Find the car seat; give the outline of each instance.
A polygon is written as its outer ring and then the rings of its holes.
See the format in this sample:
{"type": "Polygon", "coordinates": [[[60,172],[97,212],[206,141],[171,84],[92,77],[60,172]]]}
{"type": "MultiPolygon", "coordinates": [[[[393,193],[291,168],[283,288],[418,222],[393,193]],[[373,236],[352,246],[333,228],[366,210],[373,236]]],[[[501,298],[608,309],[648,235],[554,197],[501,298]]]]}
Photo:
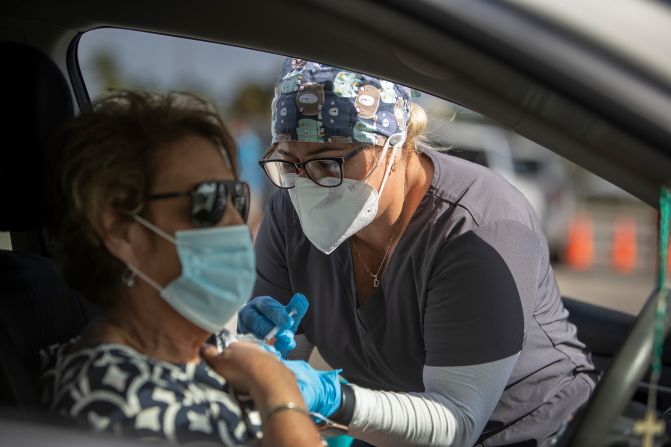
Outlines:
{"type": "MultiPolygon", "coordinates": [[[[569,321],[577,327],[579,339],[589,347],[595,366],[602,371],[607,370],[631,331],[636,321],[636,317],[618,311],[563,297],[563,302],[569,313],[569,321]]],[[[662,387],[657,398],[658,410],[663,411],[671,407],[671,394],[669,390],[671,386],[671,337],[667,337],[663,350],[661,375],[659,383],[662,387]]],[[[647,402],[648,390],[646,385],[650,379],[648,373],[643,379],[643,383],[635,395],[634,400],[643,403],[647,402]]]]}
{"type": "Polygon", "coordinates": [[[0,42],[0,56],[3,62],[0,78],[4,92],[0,116],[0,231],[11,231],[14,251],[0,250],[0,405],[13,405],[25,409],[34,407],[39,403],[37,385],[39,370],[39,350],[54,343],[64,341],[78,334],[93,314],[92,309],[81,301],[78,296],[65,285],[52,260],[45,256],[44,244],[26,242],[39,240],[46,213],[45,196],[43,189],[45,172],[43,148],[52,130],[73,116],[73,103],[65,78],[54,62],[39,51],[24,44],[0,42]]]}

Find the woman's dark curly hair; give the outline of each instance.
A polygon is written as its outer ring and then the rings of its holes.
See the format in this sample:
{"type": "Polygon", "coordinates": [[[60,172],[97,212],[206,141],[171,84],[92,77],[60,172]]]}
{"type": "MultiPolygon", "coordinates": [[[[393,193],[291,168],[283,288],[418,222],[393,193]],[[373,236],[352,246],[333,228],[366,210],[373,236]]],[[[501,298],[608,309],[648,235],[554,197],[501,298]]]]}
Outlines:
{"type": "Polygon", "coordinates": [[[162,149],[176,140],[192,135],[206,138],[220,148],[223,156],[227,158],[233,172],[237,172],[235,142],[213,106],[194,95],[182,93],[157,94],[144,92],[118,91],[97,101],[93,105],[63,127],[51,141],[47,152],[50,175],[47,183],[50,208],[49,237],[53,245],[54,253],[66,282],[86,299],[103,309],[113,305],[121,287],[121,279],[125,266],[108,252],[101,239],[103,214],[109,207],[126,216],[142,212],[145,198],[153,182],[153,172],[156,158],[162,149]]]}

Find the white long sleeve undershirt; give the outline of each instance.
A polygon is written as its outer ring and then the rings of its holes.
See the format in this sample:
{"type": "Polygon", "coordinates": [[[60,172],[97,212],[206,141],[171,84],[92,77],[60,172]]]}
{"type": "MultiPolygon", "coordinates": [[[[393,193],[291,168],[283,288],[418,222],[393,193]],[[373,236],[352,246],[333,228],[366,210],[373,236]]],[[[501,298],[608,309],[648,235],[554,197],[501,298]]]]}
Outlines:
{"type": "MultiPolygon", "coordinates": [[[[454,367],[439,367],[425,366],[423,370],[424,393],[411,393],[378,391],[352,385],[357,400],[351,425],[349,435],[375,445],[394,447],[399,446],[470,446],[474,444],[490,417],[501,396],[520,353],[503,359],[483,364],[454,367]]],[[[297,348],[291,354],[291,359],[308,360],[314,347],[303,336],[297,336],[297,348]]]]}
{"type": "Polygon", "coordinates": [[[474,444],[491,415],[504,389],[519,355],[519,353],[503,359],[483,364],[455,367],[437,367],[425,366],[423,371],[424,393],[407,393],[378,391],[352,386],[357,400],[350,428],[350,435],[375,445],[394,446],[470,446],[474,444]]]}

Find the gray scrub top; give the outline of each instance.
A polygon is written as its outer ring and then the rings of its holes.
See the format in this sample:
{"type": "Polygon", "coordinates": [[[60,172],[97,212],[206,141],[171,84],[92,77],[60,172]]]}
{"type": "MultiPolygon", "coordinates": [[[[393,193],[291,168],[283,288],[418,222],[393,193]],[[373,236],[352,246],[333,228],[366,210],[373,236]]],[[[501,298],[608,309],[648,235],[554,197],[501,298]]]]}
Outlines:
{"type": "Polygon", "coordinates": [[[269,295],[286,304],[295,292],[302,292],[311,303],[299,329],[333,368],[342,368],[344,377],[358,385],[381,391],[423,392],[423,366],[453,366],[474,365],[499,360],[520,352],[519,359],[484,433],[493,433],[486,443],[493,445],[527,439],[542,439],[547,436],[547,421],[564,421],[588,399],[595,383],[596,372],[585,346],[577,338],[575,326],[569,323],[549,260],[548,246],[535,213],[523,195],[500,176],[481,166],[428,148],[423,149],[434,165],[433,180],[390,258],[380,284],[368,302],[357,306],[351,247],[345,242],[328,256],[316,249],[305,236],[287,193],[279,189],[272,197],[256,241],[257,270],[258,276],[254,296],[269,295]]]}

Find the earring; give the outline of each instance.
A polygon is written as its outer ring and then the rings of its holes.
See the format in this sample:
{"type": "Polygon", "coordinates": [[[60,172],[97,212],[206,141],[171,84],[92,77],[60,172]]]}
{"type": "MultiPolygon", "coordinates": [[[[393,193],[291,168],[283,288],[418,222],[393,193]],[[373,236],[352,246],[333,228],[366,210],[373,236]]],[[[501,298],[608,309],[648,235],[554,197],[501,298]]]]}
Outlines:
{"type": "Polygon", "coordinates": [[[390,167],[391,172],[395,172],[396,168],[396,164],[395,162],[393,163],[392,164],[391,169],[390,167]]]}
{"type": "Polygon", "coordinates": [[[127,267],[123,273],[122,272],[121,280],[122,284],[129,288],[134,286],[136,277],[137,276],[135,272],[134,272],[128,268],[127,267]]]}

